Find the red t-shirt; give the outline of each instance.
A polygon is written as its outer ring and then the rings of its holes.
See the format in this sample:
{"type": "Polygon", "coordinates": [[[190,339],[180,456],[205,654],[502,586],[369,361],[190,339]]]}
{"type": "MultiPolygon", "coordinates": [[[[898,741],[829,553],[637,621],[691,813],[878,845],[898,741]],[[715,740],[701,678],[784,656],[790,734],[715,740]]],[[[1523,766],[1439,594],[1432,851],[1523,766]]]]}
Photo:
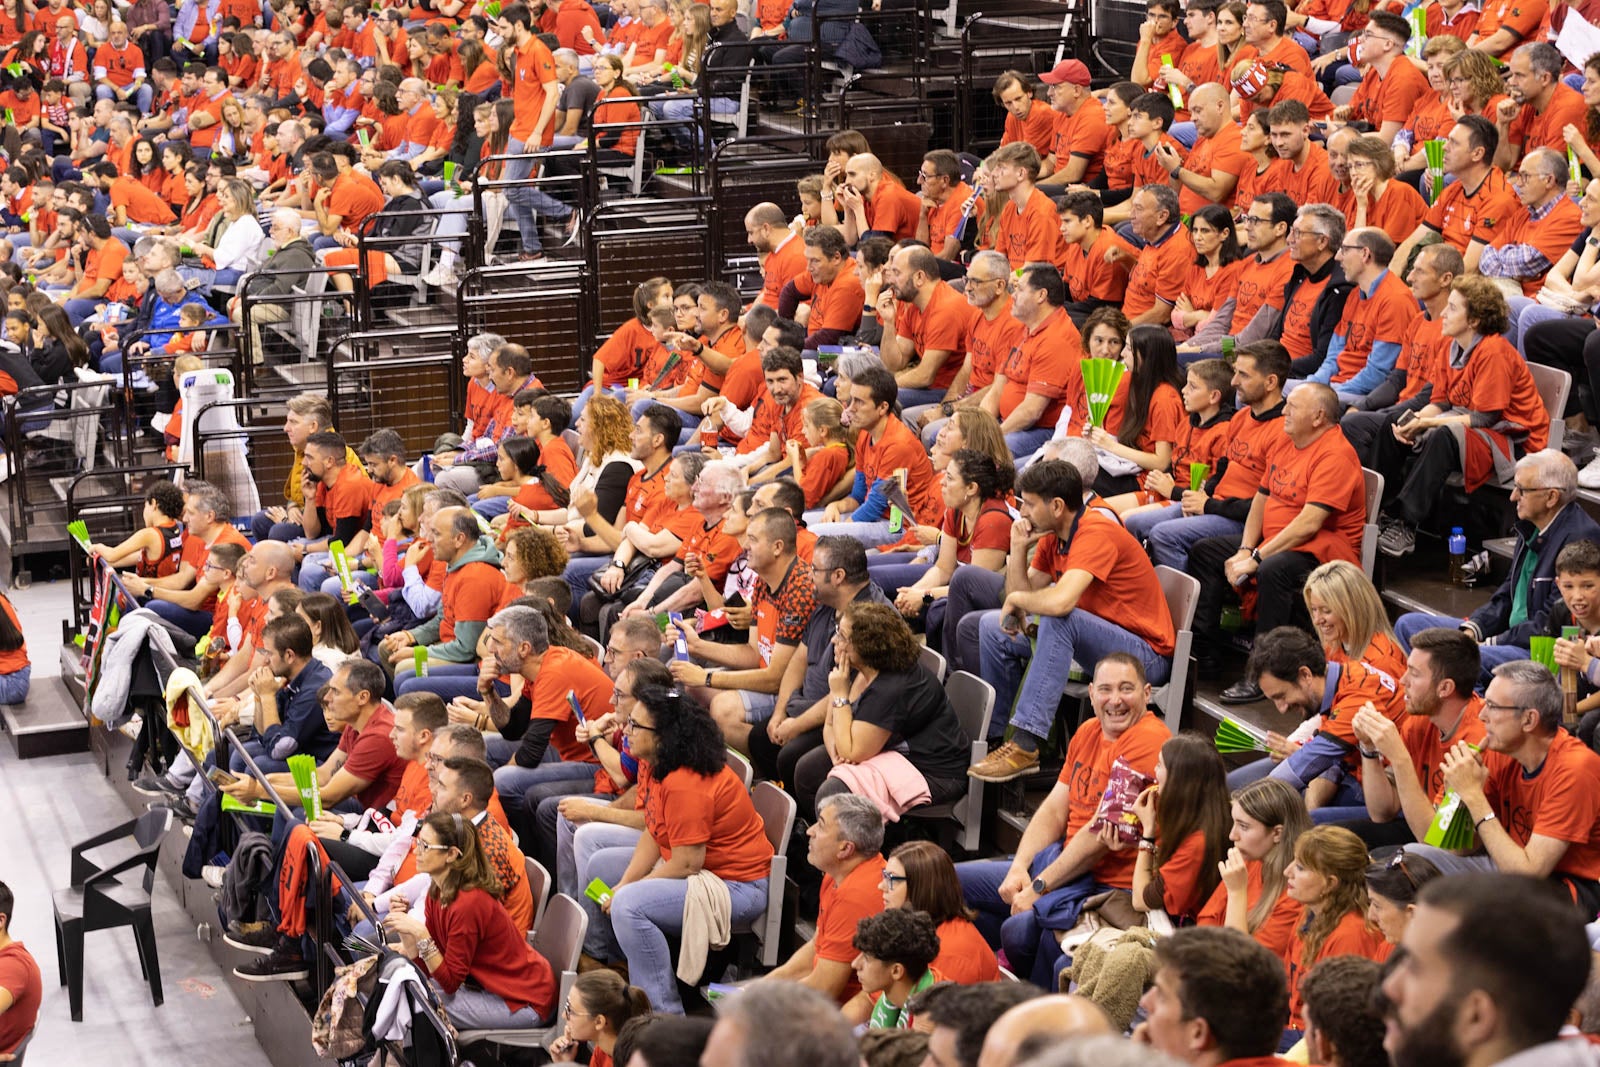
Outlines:
{"type": "Polygon", "coordinates": [[[946,921],[938,927],[939,953],[931,966],[947,980],[961,984],[974,984],[999,980],[999,968],[996,956],[973,923],[964,918],[957,917],[946,921]]]}
{"type": "Polygon", "coordinates": [[[1178,224],[1161,240],[1147,243],[1137,252],[1119,237],[1115,239],[1126,251],[1137,256],[1137,261],[1128,278],[1123,310],[1132,319],[1153,308],[1158,299],[1169,305],[1174,303],[1183,290],[1189,267],[1197,257],[1185,226],[1178,224]]]}
{"type": "Polygon", "coordinates": [[[1516,844],[1524,848],[1534,834],[1567,842],[1569,846],[1554,871],[1593,881],[1600,877],[1600,756],[1570,733],[1558,729],[1543,764],[1530,776],[1515,759],[1492,750],[1483,753],[1488,775],[1484,793],[1504,829],[1516,844]]]}
{"type": "Polygon", "coordinates": [[[364,729],[359,731],[349,726],[342,731],[337,751],[347,754],[342,768],[356,777],[367,780],[369,784],[356,794],[364,809],[384,810],[397,794],[411,761],[399,759],[390,736],[394,723],[391,708],[383,702],[373,714],[364,729]]]}
{"type": "Polygon", "coordinates": [[[1393,948],[1376,928],[1368,925],[1364,912],[1352,911],[1345,914],[1323,941],[1314,960],[1305,960],[1302,933],[1303,926],[1298,923],[1293,931],[1285,960],[1287,968],[1290,999],[1290,1029],[1305,1029],[1303,1000],[1300,989],[1306,974],[1320,961],[1338,956],[1355,955],[1382,962],[1388,957],[1393,948]]]}
{"type": "Polygon", "coordinates": [[[947,355],[936,372],[930,388],[947,390],[959,370],[973,321],[980,313],[965,298],[946,282],[940,280],[934,287],[926,308],[920,309],[912,302],[902,302],[897,306],[895,328],[899,335],[910,339],[919,360],[929,351],[945,351],[947,355]]]}
{"type": "Polygon", "coordinates": [[[996,315],[991,319],[981,312],[974,320],[969,337],[969,352],[972,362],[968,383],[968,393],[984,388],[993,382],[995,375],[1010,357],[1012,351],[1022,342],[1025,330],[1021,322],[1011,315],[1011,298],[1007,296],[1000,300],[996,315]]]}
{"type": "Polygon", "coordinates": [[[0,950],[0,987],[6,990],[13,999],[12,1005],[0,1018],[0,1053],[11,1053],[33,1030],[36,1024],[42,999],[42,979],[37,963],[21,941],[15,941],[0,950]]]}
{"type": "MultiPolygon", "coordinates": [[[[1251,933],[1256,941],[1282,959],[1287,957],[1290,941],[1303,915],[1303,907],[1286,894],[1281,894],[1264,921],[1251,933]]],[[[1228,897],[1226,886],[1219,883],[1197,918],[1197,926],[1221,926],[1225,925],[1228,897]]],[[[1261,865],[1259,861],[1247,861],[1247,907],[1252,910],[1262,894],[1261,865]]]]}
{"type": "Polygon", "coordinates": [[[557,724],[549,740],[564,761],[593,764],[598,759],[589,747],[575,738],[577,722],[567,697],[569,690],[576,696],[587,720],[594,721],[610,711],[613,691],[613,681],[593,660],[571,649],[553,645],[545,652],[537,678],[524,688],[530,705],[530,720],[554,720],[557,724]]]}
{"type": "Polygon", "coordinates": [[[443,644],[454,640],[457,621],[484,622],[493,614],[499,603],[505,582],[503,573],[496,567],[481,561],[473,561],[453,570],[446,571],[440,613],[439,642],[443,644]]]}
{"type": "Polygon", "coordinates": [[[1200,878],[1206,855],[1206,842],[1204,833],[1197,830],[1188,835],[1159,869],[1162,881],[1163,893],[1162,908],[1176,921],[1192,918],[1199,910],[1203,902],[1200,898],[1200,878]]]}
{"type": "Polygon", "coordinates": [[[1054,427],[1075,385],[1081,382],[1080,364],[1083,358],[1081,335],[1064,308],[1057,308],[1043,323],[1031,330],[1024,328],[1018,343],[997,370],[1006,380],[999,399],[1000,418],[1004,422],[1030,393],[1046,397],[1050,401],[1033,425],[1040,427],[1054,427]]]}
{"type": "Polygon", "coordinates": [[[1432,804],[1437,805],[1442,798],[1445,788],[1442,770],[1444,755],[1458,742],[1465,741],[1481,749],[1485,731],[1479,716],[1483,698],[1473,695],[1452,735],[1443,736],[1427,715],[1407,714],[1399,724],[1399,731],[1419,781],[1432,804]]]}
{"type": "Polygon", "coordinates": [[[1012,519],[1005,501],[999,498],[984,502],[971,529],[967,529],[961,510],[947,508],[940,529],[941,535],[953,539],[957,547],[957,562],[963,564],[970,563],[974,550],[998,550],[1004,552],[1009,550],[1012,519]]]}

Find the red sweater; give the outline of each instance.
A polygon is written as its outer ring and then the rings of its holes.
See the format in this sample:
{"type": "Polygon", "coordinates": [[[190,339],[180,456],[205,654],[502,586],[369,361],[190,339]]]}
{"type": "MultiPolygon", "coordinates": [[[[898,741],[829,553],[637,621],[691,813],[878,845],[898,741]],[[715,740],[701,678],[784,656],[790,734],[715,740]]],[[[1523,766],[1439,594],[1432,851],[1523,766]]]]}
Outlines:
{"type": "Polygon", "coordinates": [[[432,976],[448,996],[453,994],[468,977],[486,991],[502,997],[512,1012],[530,1004],[544,1021],[553,1018],[558,989],[549,963],[523,939],[503,906],[481,888],[464,889],[449,906],[442,905],[430,894],[425,903],[427,927],[444,959],[432,976]]]}

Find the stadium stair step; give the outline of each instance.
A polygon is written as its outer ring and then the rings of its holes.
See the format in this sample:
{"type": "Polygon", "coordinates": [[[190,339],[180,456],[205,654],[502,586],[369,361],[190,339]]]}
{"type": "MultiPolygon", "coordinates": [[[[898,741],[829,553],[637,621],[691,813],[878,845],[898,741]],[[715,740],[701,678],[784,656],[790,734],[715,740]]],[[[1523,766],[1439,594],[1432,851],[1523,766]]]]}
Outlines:
{"type": "Polygon", "coordinates": [[[26,702],[19,704],[0,704],[0,718],[17,758],[28,759],[87,751],[89,747],[89,726],[80,701],[62,678],[37,678],[32,682],[26,702]]]}

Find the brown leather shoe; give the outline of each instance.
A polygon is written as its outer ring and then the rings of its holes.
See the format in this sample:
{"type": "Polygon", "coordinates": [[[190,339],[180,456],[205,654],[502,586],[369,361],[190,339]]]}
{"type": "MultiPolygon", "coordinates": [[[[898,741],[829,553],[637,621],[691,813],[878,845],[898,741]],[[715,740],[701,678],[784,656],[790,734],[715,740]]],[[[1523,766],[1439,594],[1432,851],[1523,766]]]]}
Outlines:
{"type": "Polygon", "coordinates": [[[1019,777],[1038,773],[1039,757],[1037,752],[1028,752],[1020,748],[1015,742],[1007,741],[988,755],[983,761],[968,770],[969,776],[984,781],[997,783],[1009,781],[1019,777]]]}

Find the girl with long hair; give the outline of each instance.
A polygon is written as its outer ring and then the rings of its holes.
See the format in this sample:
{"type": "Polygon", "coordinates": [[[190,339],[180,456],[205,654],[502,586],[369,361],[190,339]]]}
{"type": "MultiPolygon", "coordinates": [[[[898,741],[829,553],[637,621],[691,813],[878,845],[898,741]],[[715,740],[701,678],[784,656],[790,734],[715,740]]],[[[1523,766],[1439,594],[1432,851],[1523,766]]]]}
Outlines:
{"type": "Polygon", "coordinates": [[[1197,918],[1198,925],[1226,926],[1247,933],[1280,957],[1287,957],[1289,943],[1301,915],[1301,905],[1286,895],[1286,870],[1293,859],[1296,840],[1311,828],[1303,798],[1284,782],[1265,777],[1234,792],[1230,807],[1232,826],[1228,836],[1232,846],[1218,868],[1221,882],[1197,918]]]}
{"type": "Polygon", "coordinates": [[[458,1029],[516,1029],[537,1027],[554,1017],[558,988],[549,962],[527,942],[500,901],[504,891],[499,876],[481,844],[475,824],[460,814],[433,813],[425,820],[414,841],[417,871],[429,877],[423,922],[407,912],[408,902],[402,897],[393,901],[383,924],[401,938],[400,952],[418,963],[440,992],[447,1016],[458,1029]]]}
{"type": "Polygon", "coordinates": [[[138,137],[133,141],[129,154],[128,174],[136,178],[159,195],[165,178],[161,160],[161,153],[154,141],[148,137],[138,137]]]}
{"type": "Polygon", "coordinates": [[[627,960],[631,977],[660,1011],[677,1013],[683,1010],[666,936],[681,929],[688,879],[704,869],[722,880],[730,894],[732,929],[741,929],[765,912],[772,847],[741,776],[728,765],[727,749],[719,726],[704,707],[680,690],[646,686],[638,690],[627,728],[633,754],[641,763],[640,789],[647,821],[635,847],[600,849],[591,856],[586,873],[612,887],[612,895],[598,904],[585,896],[581,902],[608,960],[627,960]]]}
{"type": "Polygon", "coordinates": [[[295,611],[307,622],[312,632],[314,642],[313,655],[332,670],[359,651],[359,640],[343,605],[331,595],[319,591],[305,594],[295,611]]]}
{"type": "Polygon", "coordinates": [[[930,841],[911,841],[897,847],[885,861],[880,884],[885,908],[906,908],[927,913],[936,925],[940,943],[940,951],[932,966],[946,979],[962,984],[996,981],[999,977],[998,963],[994,953],[974,924],[972,912],[966,907],[953,861],[945,850],[930,841]]]}
{"type": "Polygon", "coordinates": [[[1101,194],[1106,197],[1111,189],[1119,192],[1110,195],[1110,202],[1117,202],[1125,198],[1134,183],[1133,169],[1135,160],[1143,154],[1145,148],[1139,139],[1125,137],[1126,124],[1130,114],[1130,104],[1147,90],[1132,81],[1115,82],[1107,91],[1104,101],[1106,122],[1112,133],[1104,153],[1104,172],[1108,189],[1101,194]]]}
{"type": "Polygon", "coordinates": [[[1106,496],[1142,487],[1144,471],[1169,469],[1173,447],[1184,431],[1187,417],[1179,390],[1182,383],[1178,373],[1176,347],[1168,328],[1147,324],[1130,329],[1121,358],[1129,370],[1118,390],[1125,393],[1120,422],[1113,426],[1118,407],[1114,399],[1103,426],[1088,426],[1085,435],[1100,450],[1138,467],[1139,474],[1117,476],[1103,470],[1095,488],[1106,496]]]}
{"type": "Polygon", "coordinates": [[[802,411],[802,432],[805,438],[804,449],[795,448],[789,451],[791,474],[805,492],[807,509],[823,507],[839,496],[835,491],[845,476],[853,469],[855,436],[842,423],[843,408],[836,399],[820,397],[809,402],[802,411]]]}
{"type": "MultiPolygon", "coordinates": [[[[1184,733],[1164,743],[1155,766],[1155,784],[1141,792],[1132,810],[1139,824],[1141,837],[1132,884],[1132,907],[1141,912],[1164,910],[1176,925],[1190,924],[1217,888],[1230,821],[1226,769],[1213,743],[1198,734],[1184,733]]],[[[1102,841],[1115,852],[1128,847],[1114,831],[1102,832],[1102,841]]]]}
{"type": "Polygon", "coordinates": [[[650,328],[651,310],[658,307],[671,308],[674,284],[665,276],[655,276],[636,285],[632,299],[632,314],[597,350],[591,363],[589,380],[572,404],[572,418],[576,420],[595,394],[602,391],[619,400],[626,400],[626,389],[630,380],[638,380],[640,385],[649,385],[643,381],[645,369],[660,347],[650,328]]]}
{"type": "Polygon", "coordinates": [[[1278,173],[1288,164],[1277,156],[1271,145],[1267,109],[1257,108],[1242,121],[1240,148],[1254,160],[1253,167],[1248,167],[1240,174],[1235,190],[1233,209],[1238,216],[1245,214],[1258,194],[1271,191],[1278,183],[1278,173]]]}
{"type": "Polygon", "coordinates": [[[1229,0],[1217,9],[1218,44],[1217,49],[1218,68],[1223,71],[1229,71],[1233,64],[1233,58],[1241,46],[1245,44],[1242,27],[1246,16],[1246,6],[1243,0],[1229,0]]]}
{"type": "Polygon", "coordinates": [[[507,437],[500,443],[497,463],[501,484],[491,495],[506,495],[505,486],[513,498],[506,515],[502,536],[523,527],[565,521],[569,490],[541,463],[540,445],[532,436],[507,437]],[[554,511],[555,515],[541,514],[554,511]]]}
{"type": "Polygon", "coordinates": [[[1294,930],[1285,958],[1288,968],[1291,1030],[1305,1030],[1300,986],[1306,974],[1322,959],[1343,955],[1357,955],[1382,963],[1393,949],[1367,920],[1368,905],[1366,875],[1370,860],[1365,844],[1350,830],[1336,826],[1318,826],[1304,833],[1296,842],[1294,860],[1286,870],[1286,895],[1302,906],[1305,918],[1294,930]]]}
{"type": "Polygon", "coordinates": [[[187,192],[185,178],[187,165],[194,159],[188,143],[177,141],[167,141],[161,146],[160,165],[162,176],[159,195],[176,213],[181,211],[187,199],[187,192]]]}
{"type": "Polygon", "coordinates": [[[563,1011],[567,1018],[563,1035],[550,1046],[552,1062],[575,1062],[581,1045],[590,1044],[589,1067],[613,1067],[612,1055],[619,1031],[630,1019],[648,1014],[652,1007],[648,995],[611,970],[598,969],[577,976],[563,1011]]]}
{"type": "Polygon", "coordinates": [[[73,327],[65,311],[58,305],[53,304],[41,309],[36,316],[40,327],[54,342],[63,346],[73,368],[87,366],[89,361],[89,352],[87,344],[79,333],[73,327]]]}
{"type": "Polygon", "coordinates": [[[1190,220],[1191,239],[1196,251],[1196,260],[1190,267],[1183,290],[1174,306],[1172,316],[1173,335],[1178,341],[1193,337],[1198,344],[1212,333],[1222,334],[1230,323],[1244,252],[1241,248],[1232,214],[1227,208],[1214,204],[1208,204],[1195,211],[1190,220]],[[1202,329],[1209,319],[1214,326],[1212,330],[1202,329]]]}

